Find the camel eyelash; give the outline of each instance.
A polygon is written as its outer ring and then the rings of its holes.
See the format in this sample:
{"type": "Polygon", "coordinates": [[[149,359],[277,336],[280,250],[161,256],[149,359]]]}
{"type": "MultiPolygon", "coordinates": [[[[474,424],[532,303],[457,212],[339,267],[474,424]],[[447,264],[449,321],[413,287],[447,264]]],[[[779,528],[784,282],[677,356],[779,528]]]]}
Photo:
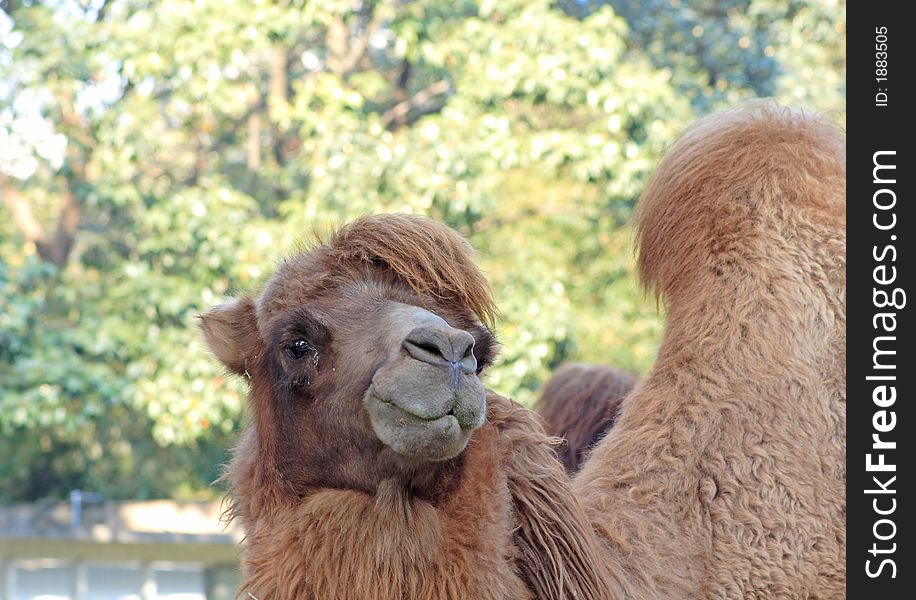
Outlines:
{"type": "Polygon", "coordinates": [[[317,348],[304,338],[297,338],[285,345],[284,350],[286,354],[298,367],[294,367],[288,374],[288,384],[291,389],[303,392],[312,385],[313,376],[317,374],[320,354],[317,348]],[[308,365],[312,368],[307,367],[303,369],[302,365],[308,365]]]}
{"type": "Polygon", "coordinates": [[[288,356],[294,360],[300,360],[310,355],[313,366],[317,367],[319,355],[317,348],[305,339],[301,338],[298,338],[287,345],[285,349],[288,356]]]}

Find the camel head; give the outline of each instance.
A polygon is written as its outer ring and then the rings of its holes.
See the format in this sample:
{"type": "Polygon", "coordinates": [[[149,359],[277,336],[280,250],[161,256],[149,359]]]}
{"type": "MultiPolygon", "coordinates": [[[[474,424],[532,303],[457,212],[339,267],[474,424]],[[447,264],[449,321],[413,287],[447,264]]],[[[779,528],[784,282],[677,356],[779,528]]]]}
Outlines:
{"type": "Polygon", "coordinates": [[[454,472],[472,433],[486,421],[486,399],[481,374],[494,358],[497,343],[488,326],[495,310],[486,281],[474,264],[469,245],[451,229],[420,217],[400,215],[365,216],[345,226],[323,243],[283,261],[258,298],[239,297],[202,315],[202,328],[210,348],[225,366],[248,381],[251,422],[241,444],[257,454],[263,477],[280,482],[287,492],[300,495],[310,488],[327,487],[373,491],[385,479],[402,480],[411,489],[434,488],[443,481],[443,473],[454,472]]]}

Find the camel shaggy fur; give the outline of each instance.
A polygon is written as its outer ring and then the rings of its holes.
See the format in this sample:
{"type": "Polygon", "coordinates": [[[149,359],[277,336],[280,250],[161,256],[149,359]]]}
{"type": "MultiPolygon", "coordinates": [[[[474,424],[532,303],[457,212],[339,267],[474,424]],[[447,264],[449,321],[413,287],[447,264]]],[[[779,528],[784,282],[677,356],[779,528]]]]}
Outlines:
{"type": "Polygon", "coordinates": [[[787,110],[766,102],[753,102],[738,109],[702,119],[687,130],[666,154],[638,205],[639,267],[644,281],[667,306],[667,326],[655,365],[646,378],[624,399],[614,428],[596,447],[574,481],[574,489],[601,541],[605,563],[614,578],[614,598],[845,598],[845,143],[842,131],[824,119],[787,110]]]}
{"type": "Polygon", "coordinates": [[[636,377],[619,369],[602,365],[594,365],[582,363],[566,363],[559,368],[545,385],[535,405],[535,409],[545,422],[545,429],[549,435],[561,438],[564,442],[557,448],[558,456],[569,474],[577,472],[591,449],[613,426],[621,400],[632,390],[636,382],[636,377]]]}
{"type": "Polygon", "coordinates": [[[537,598],[833,598],[845,595],[845,151],[842,133],[825,121],[760,102],[698,121],[672,146],[643,196],[638,211],[641,274],[667,306],[668,324],[654,368],[623,401],[614,428],[593,450],[571,486],[534,414],[484,390],[480,377],[494,355],[495,342],[487,324],[494,308],[484,280],[473,264],[467,246],[450,230],[421,219],[395,216],[361,218],[318,247],[284,262],[256,301],[242,297],[204,314],[202,328],[214,352],[229,369],[249,380],[251,418],[229,469],[233,515],[246,527],[241,594],[268,599],[537,598]]]}
{"type": "Polygon", "coordinates": [[[217,358],[248,382],[251,418],[229,468],[230,516],[241,521],[246,533],[240,594],[264,600],[341,599],[447,599],[605,598],[609,592],[592,532],[536,415],[484,389],[480,378],[494,357],[496,344],[488,325],[494,309],[487,283],[474,265],[466,242],[446,227],[418,217],[387,215],[361,218],[338,231],[331,239],[284,262],[256,301],[242,296],[202,316],[202,329],[217,358]]]}

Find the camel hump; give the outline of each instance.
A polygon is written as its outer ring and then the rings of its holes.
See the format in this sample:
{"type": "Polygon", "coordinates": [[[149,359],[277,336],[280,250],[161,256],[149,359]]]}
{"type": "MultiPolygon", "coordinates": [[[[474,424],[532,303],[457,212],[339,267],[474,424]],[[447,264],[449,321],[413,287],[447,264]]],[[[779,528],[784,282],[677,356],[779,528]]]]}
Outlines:
{"type": "Polygon", "coordinates": [[[773,250],[772,232],[783,233],[777,246],[817,244],[816,235],[826,232],[834,236],[845,227],[845,132],[825,116],[782,107],[769,100],[752,100],[733,109],[707,116],[690,126],[668,150],[642,196],[636,214],[639,267],[644,285],[664,298],[702,273],[716,270],[714,263],[751,257],[756,261],[773,250]]]}

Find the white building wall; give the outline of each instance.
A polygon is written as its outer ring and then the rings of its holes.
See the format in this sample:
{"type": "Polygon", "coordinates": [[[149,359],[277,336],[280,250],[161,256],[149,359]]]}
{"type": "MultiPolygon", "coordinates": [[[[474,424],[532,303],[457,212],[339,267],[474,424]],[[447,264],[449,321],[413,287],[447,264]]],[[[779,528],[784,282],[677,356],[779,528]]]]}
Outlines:
{"type": "Polygon", "coordinates": [[[202,565],[180,563],[158,563],[114,562],[96,563],[84,561],[40,560],[5,560],[0,566],[0,600],[207,600],[205,570],[202,565]]]}

